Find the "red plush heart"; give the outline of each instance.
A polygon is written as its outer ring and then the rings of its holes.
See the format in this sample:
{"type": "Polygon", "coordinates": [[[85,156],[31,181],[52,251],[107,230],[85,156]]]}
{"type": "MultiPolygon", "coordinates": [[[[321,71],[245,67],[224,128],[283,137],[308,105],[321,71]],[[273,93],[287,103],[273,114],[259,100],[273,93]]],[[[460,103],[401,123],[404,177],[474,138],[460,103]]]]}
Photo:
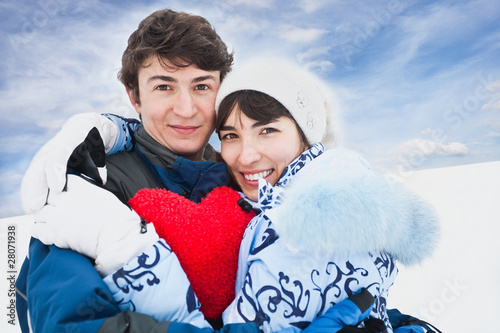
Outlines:
{"type": "Polygon", "coordinates": [[[219,187],[210,192],[198,205],[175,193],[160,189],[144,189],[140,191],[129,201],[129,205],[141,216],[147,221],[153,223],[159,236],[165,239],[179,259],[201,304],[201,310],[207,319],[218,319],[224,310],[233,300],[240,242],[248,222],[256,215],[252,212],[244,212],[236,202],[241,198],[237,192],[227,187],[219,187]]]}

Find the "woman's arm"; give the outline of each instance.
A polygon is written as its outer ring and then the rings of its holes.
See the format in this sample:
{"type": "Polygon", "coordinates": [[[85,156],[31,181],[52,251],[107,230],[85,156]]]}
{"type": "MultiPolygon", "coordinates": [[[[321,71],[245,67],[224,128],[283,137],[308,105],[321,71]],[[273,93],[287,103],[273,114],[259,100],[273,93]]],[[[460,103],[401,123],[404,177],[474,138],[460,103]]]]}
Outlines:
{"type": "Polygon", "coordinates": [[[130,310],[152,315],[158,320],[188,322],[200,327],[210,327],[199,310],[199,303],[177,258],[165,241],[159,240],[153,225],[143,223],[137,214],[118,200],[112,193],[100,188],[77,176],[69,175],[67,191],[51,196],[48,204],[35,216],[36,222],[32,230],[34,236],[47,245],[55,245],[61,248],[70,249],[95,260],[95,267],[103,276],[107,276],[104,280],[111,291],[115,300],[122,310],[130,310]]]}
{"type": "MultiPolygon", "coordinates": [[[[260,221],[250,226],[240,248],[240,258],[239,267],[248,267],[246,271],[240,271],[238,277],[241,281],[237,290],[235,299],[223,314],[224,323],[253,322],[262,327],[268,326],[272,332],[289,327],[305,328],[318,317],[325,314],[331,307],[357,293],[363,288],[367,288],[374,297],[378,297],[383,283],[378,269],[374,264],[373,259],[369,254],[337,255],[291,251],[284,246],[274,229],[273,224],[266,215],[260,215],[260,221]]],[[[329,318],[340,326],[355,325],[360,321],[349,321],[357,316],[347,317],[345,311],[332,311],[329,318]]],[[[392,271],[391,279],[397,271],[392,271]]]]}
{"type": "Polygon", "coordinates": [[[211,327],[200,311],[200,305],[187,277],[176,256],[165,241],[161,239],[156,243],[144,250],[142,254],[133,259],[122,268],[104,278],[104,281],[111,291],[115,300],[122,311],[127,310],[147,314],[159,321],[172,321],[190,324],[200,328],[211,327]]]}
{"type": "Polygon", "coordinates": [[[66,186],[66,178],[68,167],[75,167],[84,159],[88,159],[87,164],[93,166],[90,172],[96,182],[102,184],[106,183],[106,170],[104,160],[105,154],[115,154],[121,151],[131,150],[135,142],[133,133],[139,124],[138,120],[109,114],[101,115],[94,113],[82,113],[69,118],[58,133],[40,149],[34,157],[23,179],[21,190],[23,208],[27,214],[34,214],[45,205],[49,193],[60,193],[66,186]]]}

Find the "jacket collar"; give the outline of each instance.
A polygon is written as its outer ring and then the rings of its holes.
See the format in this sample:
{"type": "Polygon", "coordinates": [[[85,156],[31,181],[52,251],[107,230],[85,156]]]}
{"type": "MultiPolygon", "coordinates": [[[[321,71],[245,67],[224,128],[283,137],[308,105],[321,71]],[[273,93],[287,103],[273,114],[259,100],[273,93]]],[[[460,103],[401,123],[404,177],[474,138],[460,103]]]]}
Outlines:
{"type": "Polygon", "coordinates": [[[295,175],[306,165],[323,153],[325,149],[322,143],[317,143],[307,150],[305,151],[294,160],[286,167],[277,183],[273,186],[264,179],[259,179],[259,193],[258,200],[259,208],[263,211],[273,208],[277,205],[281,204],[283,197],[283,192],[290,183],[295,175]]]}
{"type": "Polygon", "coordinates": [[[159,143],[150,136],[146,131],[142,125],[140,125],[137,130],[135,134],[136,140],[136,148],[146,157],[148,161],[155,165],[166,169],[171,170],[178,156],[170,150],[159,143]]]}

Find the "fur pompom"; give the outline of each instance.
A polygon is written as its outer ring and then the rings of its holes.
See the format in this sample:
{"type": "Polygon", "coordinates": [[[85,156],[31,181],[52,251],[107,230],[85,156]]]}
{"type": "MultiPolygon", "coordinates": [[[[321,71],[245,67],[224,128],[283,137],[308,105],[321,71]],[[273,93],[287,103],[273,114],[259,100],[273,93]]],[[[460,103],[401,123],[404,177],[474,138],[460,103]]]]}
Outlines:
{"type": "MultiPolygon", "coordinates": [[[[308,170],[308,166],[296,175],[302,173],[286,191],[284,203],[269,213],[281,239],[290,249],[300,251],[351,252],[386,252],[405,265],[417,264],[430,255],[436,246],[439,236],[439,229],[436,215],[432,207],[414,193],[400,184],[389,180],[368,170],[357,167],[336,167],[335,158],[333,163],[320,163],[321,167],[315,167],[308,170]]],[[[317,161],[329,158],[320,156],[317,161]]],[[[342,156],[336,156],[337,162],[342,156]]]]}

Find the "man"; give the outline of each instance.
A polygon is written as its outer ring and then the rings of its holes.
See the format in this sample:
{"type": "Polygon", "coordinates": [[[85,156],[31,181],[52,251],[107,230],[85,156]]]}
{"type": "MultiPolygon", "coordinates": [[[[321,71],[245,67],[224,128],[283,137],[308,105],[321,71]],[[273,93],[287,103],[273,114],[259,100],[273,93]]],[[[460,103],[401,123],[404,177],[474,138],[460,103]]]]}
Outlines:
{"type": "MultiPolygon", "coordinates": [[[[217,162],[218,155],[207,143],[214,129],[214,108],[216,93],[222,80],[231,67],[233,58],[220,38],[206,20],[200,17],[176,12],[167,9],[155,12],[142,21],[130,38],[122,59],[122,68],[119,75],[133,106],[140,116],[143,124],[135,124],[135,149],[104,158],[104,148],[100,136],[109,135],[109,124],[97,125],[98,135],[89,134],[67,163],[68,172],[86,175],[116,195],[122,202],[126,202],[141,188],[165,188],[197,202],[215,187],[227,184],[228,180],[225,165],[217,162]],[[105,164],[107,168],[107,178],[102,171],[105,164]]],[[[28,331],[30,326],[36,332],[156,332],[195,331],[195,326],[180,323],[158,322],[152,317],[129,311],[121,312],[107,286],[88,258],[75,252],[45,245],[36,239],[31,239],[29,255],[24,264],[17,282],[19,318],[23,331],[28,331]]],[[[112,235],[116,241],[109,246],[112,250],[96,258],[96,266],[107,266],[106,273],[113,272],[158,239],[150,226],[146,233],[139,233],[133,221],[130,230],[113,230],[112,235]]],[[[42,186],[42,196],[36,189],[36,180],[42,172],[43,181],[50,177],[43,168],[37,168],[36,157],[23,182],[23,195],[29,197],[25,202],[25,209],[35,213],[47,200],[47,188],[49,192],[48,200],[63,189],[50,186],[50,178],[42,186]]],[[[224,330],[243,330],[255,333],[258,329],[253,323],[224,327],[224,330]]],[[[92,207],[85,207],[85,211],[69,212],[89,216],[89,227],[81,232],[92,232],[92,207]]],[[[89,248],[87,253],[105,246],[80,245],[89,248]]],[[[128,208],[123,214],[123,220],[129,219],[128,208]]],[[[170,299],[165,299],[165,306],[169,306],[170,299]]],[[[116,215],[108,218],[120,220],[116,215]]],[[[57,235],[64,241],[65,235],[57,235]]]]}
{"type": "MultiPolygon", "coordinates": [[[[207,143],[214,130],[215,113],[214,108],[216,94],[221,81],[232,66],[233,57],[213,28],[204,18],[166,9],[155,12],[141,22],[137,30],[130,36],[128,46],[122,57],[122,68],[119,75],[133,106],[142,119],[142,124],[138,126],[135,137],[137,149],[112,156],[106,159],[108,174],[105,187],[126,203],[141,188],[166,188],[197,202],[216,185],[223,185],[228,181],[224,164],[215,162],[217,154],[207,143]]],[[[28,319],[34,331],[83,331],[113,330],[130,325],[144,332],[160,325],[165,332],[168,323],[157,323],[152,318],[132,312],[121,313],[101,279],[88,259],[74,252],[44,245],[32,238],[29,251],[29,257],[24,264],[18,280],[18,311],[23,332],[28,330],[28,319]]],[[[98,149],[95,140],[87,140],[86,147],[75,157],[85,159],[85,153],[94,154],[98,149]]],[[[139,252],[143,249],[139,244],[135,252],[139,252]]],[[[93,155],[89,162],[97,162],[93,155]]],[[[26,187],[32,186],[25,178],[26,187]]],[[[77,162],[76,170],[82,171],[77,162]]]]}

